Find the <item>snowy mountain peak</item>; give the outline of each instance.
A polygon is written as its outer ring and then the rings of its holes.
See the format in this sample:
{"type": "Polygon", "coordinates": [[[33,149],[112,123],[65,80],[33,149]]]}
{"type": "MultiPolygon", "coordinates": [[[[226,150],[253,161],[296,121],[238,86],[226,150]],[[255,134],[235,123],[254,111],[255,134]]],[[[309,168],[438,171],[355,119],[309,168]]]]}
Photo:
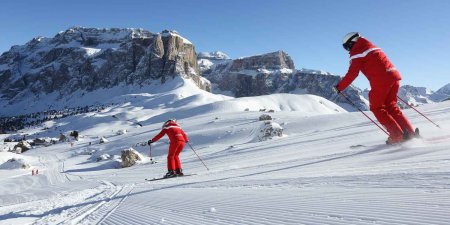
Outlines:
{"type": "Polygon", "coordinates": [[[198,53],[197,57],[200,59],[220,60],[228,60],[231,58],[228,55],[220,51],[216,51],[212,52],[202,52],[198,53]]]}
{"type": "Polygon", "coordinates": [[[420,95],[424,96],[429,95],[434,93],[431,89],[424,87],[417,87],[410,85],[405,85],[401,87],[409,94],[414,95],[420,95]]]}
{"type": "Polygon", "coordinates": [[[278,51],[259,55],[247,57],[242,57],[235,60],[233,62],[231,70],[237,71],[242,70],[256,70],[261,68],[271,70],[276,70],[284,68],[287,69],[294,69],[294,63],[290,56],[285,52],[281,50],[278,51]]]}
{"type": "Polygon", "coordinates": [[[435,92],[428,88],[424,87],[417,87],[409,85],[405,85],[400,88],[399,92],[399,96],[410,104],[417,105],[439,102],[449,99],[450,95],[450,90],[447,88],[450,88],[450,85],[447,85],[435,92]]]}
{"type": "Polygon", "coordinates": [[[409,85],[405,85],[400,88],[399,92],[399,96],[410,104],[417,105],[421,104],[425,104],[434,102],[434,100],[433,96],[434,92],[431,90],[427,88],[423,87],[417,87],[409,85]]]}
{"type": "Polygon", "coordinates": [[[299,71],[297,72],[308,73],[312,74],[325,75],[333,75],[332,73],[322,70],[316,70],[303,68],[296,71],[299,71]]]}
{"type": "Polygon", "coordinates": [[[166,30],[162,31],[160,35],[163,37],[168,37],[172,36],[174,37],[178,37],[182,39],[184,44],[194,45],[191,43],[193,42],[191,42],[187,39],[181,36],[177,31],[173,30],[166,30]]]}
{"type": "Polygon", "coordinates": [[[450,95],[450,83],[444,86],[435,92],[441,94],[450,95]]]}
{"type": "MultiPolygon", "coordinates": [[[[153,83],[161,84],[177,76],[193,79],[201,89],[210,90],[209,81],[199,76],[199,71],[195,49],[191,42],[181,36],[175,31],[164,31],[160,34],[155,34],[142,29],[126,28],[122,29],[116,28],[100,29],[96,28],[72,27],[57,34],[52,38],[37,37],[20,46],[13,46],[10,51],[3,53],[0,57],[0,107],[10,108],[17,104],[22,104],[21,108],[30,110],[30,102],[25,103],[22,101],[31,101],[34,108],[44,96],[52,95],[58,100],[77,92],[81,95],[99,89],[107,89],[119,86],[147,85],[153,83]]],[[[16,109],[9,112],[14,114],[16,109]]]]}
{"type": "Polygon", "coordinates": [[[70,43],[73,41],[80,43],[84,45],[95,45],[99,43],[120,43],[130,39],[139,38],[152,38],[153,34],[152,33],[141,28],[105,28],[103,29],[97,28],[73,27],[63,31],[59,32],[53,39],[58,44],[65,44],[70,43]]]}

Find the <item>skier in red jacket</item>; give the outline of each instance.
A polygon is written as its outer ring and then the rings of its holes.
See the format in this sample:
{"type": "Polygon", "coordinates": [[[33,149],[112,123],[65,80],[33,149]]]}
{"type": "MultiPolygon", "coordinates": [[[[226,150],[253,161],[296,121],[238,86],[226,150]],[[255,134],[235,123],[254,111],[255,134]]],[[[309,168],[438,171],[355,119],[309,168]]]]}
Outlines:
{"type": "Polygon", "coordinates": [[[182,171],[181,163],[179,157],[179,155],[183,149],[185,145],[185,143],[189,141],[187,136],[178,124],[177,124],[175,119],[170,119],[163,124],[161,132],[152,139],[148,141],[149,145],[154,142],[158,141],[161,138],[166,134],[168,135],[170,142],[169,150],[167,158],[167,163],[168,171],[164,178],[172,177],[177,176],[182,176],[184,175],[182,171]]]}
{"type": "Polygon", "coordinates": [[[388,144],[394,144],[399,143],[411,137],[415,134],[414,128],[408,120],[403,114],[397,105],[397,95],[399,90],[401,77],[400,74],[381,49],[376,46],[356,32],[351,32],[346,35],[343,40],[343,47],[350,53],[350,66],[347,73],[336,87],[337,91],[341,92],[351,84],[358,75],[360,71],[366,76],[370,83],[371,89],[369,93],[370,109],[378,120],[387,130],[389,134],[389,139],[385,142],[388,144]]]}

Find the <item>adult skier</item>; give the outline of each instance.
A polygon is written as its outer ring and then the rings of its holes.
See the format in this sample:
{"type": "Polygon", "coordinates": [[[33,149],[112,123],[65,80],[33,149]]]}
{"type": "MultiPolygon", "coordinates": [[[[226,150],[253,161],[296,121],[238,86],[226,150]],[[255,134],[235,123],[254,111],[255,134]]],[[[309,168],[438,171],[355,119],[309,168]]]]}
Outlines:
{"type": "Polygon", "coordinates": [[[162,129],[155,137],[148,141],[149,145],[157,141],[161,138],[166,134],[169,138],[170,142],[168,155],[167,158],[167,165],[168,171],[164,178],[179,176],[183,176],[182,168],[180,158],[179,160],[179,155],[183,149],[186,143],[189,141],[187,136],[179,125],[177,124],[175,119],[170,119],[163,124],[162,129]]]}
{"type": "Polygon", "coordinates": [[[402,142],[415,134],[414,128],[408,120],[403,114],[397,105],[397,95],[399,90],[401,77],[400,74],[381,49],[376,46],[356,32],[346,34],[343,40],[343,47],[350,53],[350,65],[348,71],[341,81],[337,84],[336,88],[339,93],[349,86],[358,75],[360,71],[366,76],[370,83],[371,89],[369,93],[370,109],[381,124],[387,129],[389,136],[386,142],[388,144],[394,144],[402,142]]]}

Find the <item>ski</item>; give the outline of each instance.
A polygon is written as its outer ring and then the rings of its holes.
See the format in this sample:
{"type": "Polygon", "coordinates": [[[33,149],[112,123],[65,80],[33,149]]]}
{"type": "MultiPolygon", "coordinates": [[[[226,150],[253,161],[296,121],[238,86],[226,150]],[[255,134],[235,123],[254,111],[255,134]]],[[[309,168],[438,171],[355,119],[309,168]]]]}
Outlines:
{"type": "Polygon", "coordinates": [[[348,148],[354,149],[355,148],[361,148],[368,147],[366,145],[358,144],[356,145],[352,145],[348,148]]]}
{"type": "MultiPolygon", "coordinates": [[[[396,143],[392,144],[387,143],[387,140],[385,145],[378,145],[381,146],[400,146],[411,141],[416,139],[423,140],[427,141],[428,140],[421,137],[423,136],[420,136],[420,132],[418,128],[416,128],[414,134],[411,136],[407,133],[404,134],[404,140],[401,142],[396,143]]],[[[369,147],[369,146],[362,144],[355,144],[357,145],[352,145],[348,147],[352,149],[364,148],[369,147]]]]}
{"type": "Polygon", "coordinates": [[[182,176],[166,177],[154,178],[150,178],[152,179],[148,178],[144,179],[147,181],[155,181],[168,179],[175,178],[179,178],[187,176],[192,176],[196,174],[185,174],[182,176]]]}
{"type": "Polygon", "coordinates": [[[424,141],[428,143],[437,143],[446,142],[450,140],[450,135],[445,135],[441,136],[438,136],[426,138],[423,138],[424,141]]]}

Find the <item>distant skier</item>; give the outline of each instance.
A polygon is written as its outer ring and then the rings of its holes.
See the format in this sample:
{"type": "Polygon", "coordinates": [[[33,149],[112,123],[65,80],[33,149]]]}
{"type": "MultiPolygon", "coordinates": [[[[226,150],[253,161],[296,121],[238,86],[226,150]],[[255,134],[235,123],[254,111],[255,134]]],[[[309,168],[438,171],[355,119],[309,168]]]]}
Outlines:
{"type": "Polygon", "coordinates": [[[167,134],[170,140],[170,144],[167,159],[167,163],[168,171],[164,178],[167,178],[177,176],[183,176],[182,168],[180,160],[179,155],[183,149],[186,143],[189,141],[187,136],[179,125],[177,124],[175,119],[170,119],[163,124],[161,132],[152,139],[148,141],[149,146],[152,143],[157,141],[166,134],[167,134]]]}
{"type": "Polygon", "coordinates": [[[343,40],[343,47],[350,53],[350,65],[347,73],[341,81],[337,84],[336,88],[339,93],[349,86],[358,75],[360,71],[366,76],[370,83],[371,89],[369,93],[370,109],[378,120],[387,130],[389,134],[389,139],[385,142],[388,144],[396,144],[412,137],[415,133],[413,126],[403,114],[397,105],[397,95],[399,90],[401,77],[400,74],[381,49],[376,46],[356,32],[346,34],[343,40]]]}

